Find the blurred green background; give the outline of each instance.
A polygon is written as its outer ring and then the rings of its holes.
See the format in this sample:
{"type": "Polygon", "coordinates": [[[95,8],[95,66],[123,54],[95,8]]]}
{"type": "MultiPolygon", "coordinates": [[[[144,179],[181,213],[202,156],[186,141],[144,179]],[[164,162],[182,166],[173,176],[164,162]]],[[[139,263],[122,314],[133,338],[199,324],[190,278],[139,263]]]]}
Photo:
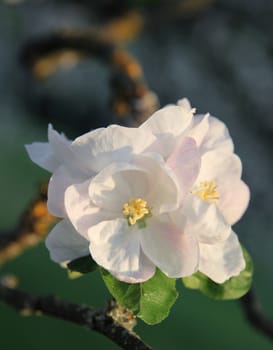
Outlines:
{"type": "MultiPolygon", "coordinates": [[[[243,243],[251,253],[255,264],[254,287],[266,313],[273,316],[273,270],[272,265],[273,233],[272,158],[273,102],[272,98],[273,84],[273,31],[272,24],[273,6],[270,1],[192,1],[194,10],[166,11],[182,1],[160,1],[30,1],[6,1],[0,4],[0,170],[1,196],[0,227],[3,232],[13,227],[26,206],[35,197],[39,183],[49,178],[49,174],[35,166],[28,158],[23,145],[35,141],[46,141],[47,125],[50,121],[57,130],[65,132],[70,139],[89,128],[115,121],[110,105],[109,71],[99,62],[85,61],[70,69],[62,69],[47,80],[39,82],[29,75],[19,63],[19,53],[26,40],[59,28],[96,26],[129,9],[139,10],[147,16],[158,14],[154,26],[142,32],[126,44],[126,48],[139,59],[143,67],[148,85],[158,94],[161,104],[172,103],[184,96],[188,96],[200,113],[209,111],[226,122],[234,139],[236,149],[244,163],[244,178],[251,188],[252,198],[249,210],[235,229],[243,243]]],[[[154,349],[234,349],[267,350],[273,346],[268,340],[248,325],[241,310],[239,301],[221,302],[210,300],[179,285],[180,296],[167,319],[159,325],[150,327],[139,321],[136,330],[154,349]]],[[[91,274],[75,280],[69,280],[65,270],[50,261],[46,248],[41,244],[1,267],[1,275],[11,273],[18,276],[21,288],[37,294],[55,294],[65,299],[103,308],[109,295],[97,274],[91,274]]],[[[45,317],[23,317],[10,308],[0,304],[0,349],[56,349],[62,347],[69,350],[79,346],[94,349],[118,349],[111,342],[101,336],[77,326],[58,320],[45,317]]]]}

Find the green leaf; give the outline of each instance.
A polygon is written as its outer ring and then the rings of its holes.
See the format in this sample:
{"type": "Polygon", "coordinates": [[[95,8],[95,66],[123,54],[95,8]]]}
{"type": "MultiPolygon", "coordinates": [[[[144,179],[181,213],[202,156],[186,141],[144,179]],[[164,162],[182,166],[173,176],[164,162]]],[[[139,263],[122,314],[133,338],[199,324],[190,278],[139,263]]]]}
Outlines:
{"type": "Polygon", "coordinates": [[[109,291],[112,295],[117,301],[120,304],[126,307],[132,311],[136,311],[138,309],[139,291],[138,284],[128,284],[124,282],[122,282],[118,280],[106,270],[100,267],[100,271],[103,279],[109,291]]]}
{"type": "Polygon", "coordinates": [[[169,278],[159,270],[157,270],[154,276],[146,282],[134,284],[128,284],[118,280],[107,271],[101,268],[100,270],[103,279],[110,292],[117,301],[118,303],[135,312],[138,317],[148,324],[152,325],[160,322],[167,317],[172,306],[177,298],[178,294],[175,287],[176,279],[169,278]]]}
{"type": "Polygon", "coordinates": [[[219,300],[226,300],[237,299],[241,297],[247,293],[251,286],[253,271],[253,266],[252,261],[250,256],[244,247],[242,247],[243,252],[246,263],[245,269],[237,276],[232,277],[221,285],[216,283],[200,272],[198,272],[191,276],[182,279],[184,284],[187,288],[199,290],[202,293],[211,298],[219,300]]]}
{"type": "Polygon", "coordinates": [[[160,322],[168,316],[170,309],[178,297],[178,293],[176,289],[176,279],[169,278],[163,273],[159,270],[158,270],[153,278],[142,284],[141,296],[140,301],[140,307],[138,315],[142,320],[149,324],[156,324],[160,322]]]}
{"type": "Polygon", "coordinates": [[[90,255],[88,255],[74,260],[70,262],[69,262],[67,266],[69,270],[74,272],[78,272],[82,274],[87,274],[85,273],[93,272],[97,267],[97,265],[90,255]]]}

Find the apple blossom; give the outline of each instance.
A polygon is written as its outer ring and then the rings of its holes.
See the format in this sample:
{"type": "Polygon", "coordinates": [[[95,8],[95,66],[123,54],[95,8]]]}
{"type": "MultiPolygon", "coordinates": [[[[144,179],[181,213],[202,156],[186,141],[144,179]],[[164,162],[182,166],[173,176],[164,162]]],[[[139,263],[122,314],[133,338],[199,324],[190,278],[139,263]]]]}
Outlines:
{"type": "Polygon", "coordinates": [[[52,259],[58,262],[65,262],[85,255],[89,248],[93,259],[120,279],[132,282],[138,282],[148,279],[155,273],[155,265],[169,276],[176,277],[190,275],[196,271],[198,259],[198,251],[195,239],[189,235],[184,235],[170,218],[168,213],[177,210],[181,203],[180,183],[184,184],[185,188],[190,188],[198,174],[200,161],[194,140],[188,136],[180,146],[184,169],[179,182],[171,169],[159,154],[143,151],[156,139],[144,131],[114,126],[94,131],[83,136],[70,143],[49,126],[49,144],[34,144],[27,147],[33,161],[37,157],[37,163],[52,171],[53,175],[49,183],[48,200],[48,207],[52,214],[65,219],[54,227],[47,240],[52,259]],[[191,152],[191,159],[186,155],[183,159],[183,147],[191,152]],[[189,162],[192,172],[186,172],[189,162]],[[40,155],[41,150],[48,153],[40,155]]]}
{"type": "MultiPolygon", "coordinates": [[[[157,139],[156,144],[160,147],[166,143],[174,144],[180,139],[186,136],[190,136],[195,140],[200,152],[201,162],[199,174],[187,197],[184,201],[184,206],[181,211],[181,215],[189,207],[193,209],[190,213],[194,213],[194,208],[210,207],[218,216],[222,216],[231,226],[240,219],[248,206],[250,194],[247,185],[241,180],[242,166],[239,157],[235,154],[232,140],[224,123],[208,114],[193,116],[190,125],[185,126],[180,116],[184,108],[193,111],[187,99],[179,100],[175,110],[168,106],[152,115],[140,128],[151,130],[157,139]],[[168,129],[164,126],[168,118],[168,129]]],[[[217,244],[216,230],[213,243],[202,239],[200,234],[203,230],[201,216],[199,208],[193,221],[188,219],[190,230],[193,231],[193,226],[197,226],[196,233],[199,238],[199,246],[200,260],[198,269],[216,282],[221,283],[230,277],[238,274],[245,266],[240,246],[237,237],[232,230],[223,241],[223,235],[217,244]]],[[[180,164],[167,162],[175,171],[180,164]]],[[[185,233],[187,230],[187,225],[185,225],[185,233]]],[[[166,158],[170,157],[167,152],[166,158]]]]}
{"type": "Polygon", "coordinates": [[[236,235],[229,226],[239,219],[247,206],[249,193],[247,187],[241,180],[241,161],[233,152],[233,144],[223,123],[207,115],[193,117],[193,112],[187,100],[181,100],[177,106],[168,106],[158,111],[138,128],[127,128],[115,125],[95,130],[81,136],[72,142],[49,127],[48,135],[49,143],[36,143],[27,146],[28,153],[33,161],[53,173],[49,184],[48,197],[48,209],[54,215],[64,219],[53,228],[46,241],[52,259],[60,263],[67,262],[90,253],[95,261],[119,279],[130,283],[141,282],[153,277],[156,266],[169,277],[187,277],[199,270],[220,284],[232,276],[238,275],[245,265],[240,246],[236,235]],[[241,198],[236,200],[237,192],[241,198]]]}

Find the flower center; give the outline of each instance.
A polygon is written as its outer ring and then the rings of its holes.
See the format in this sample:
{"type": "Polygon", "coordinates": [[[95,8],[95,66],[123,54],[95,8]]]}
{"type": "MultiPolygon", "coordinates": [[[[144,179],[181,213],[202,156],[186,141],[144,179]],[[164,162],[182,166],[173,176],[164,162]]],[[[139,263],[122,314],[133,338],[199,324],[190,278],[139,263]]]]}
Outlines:
{"type": "Polygon", "coordinates": [[[204,181],[200,183],[199,187],[195,190],[192,192],[196,195],[203,200],[211,204],[216,204],[220,198],[217,189],[217,183],[214,181],[204,181]]]}
{"type": "Polygon", "coordinates": [[[145,219],[150,216],[151,216],[151,209],[147,206],[147,202],[144,200],[140,198],[133,198],[123,205],[123,209],[122,211],[123,215],[127,218],[128,222],[128,225],[131,226],[137,223],[140,228],[142,228],[146,226],[145,219]]]}

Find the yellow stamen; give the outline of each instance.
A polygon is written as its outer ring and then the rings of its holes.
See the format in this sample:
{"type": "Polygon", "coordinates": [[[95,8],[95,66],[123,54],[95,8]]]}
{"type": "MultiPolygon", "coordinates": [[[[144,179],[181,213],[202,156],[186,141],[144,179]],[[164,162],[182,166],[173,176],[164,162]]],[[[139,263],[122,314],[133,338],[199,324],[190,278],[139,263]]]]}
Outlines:
{"type": "Polygon", "coordinates": [[[199,188],[198,188],[192,192],[203,200],[211,204],[216,204],[220,198],[217,189],[217,183],[214,181],[203,181],[202,183],[201,181],[199,188]]]}
{"type": "Polygon", "coordinates": [[[124,215],[128,220],[129,225],[134,225],[138,221],[144,219],[146,215],[151,215],[151,211],[149,207],[147,206],[147,202],[144,200],[140,198],[133,198],[123,205],[123,208],[122,212],[124,215]]]}

